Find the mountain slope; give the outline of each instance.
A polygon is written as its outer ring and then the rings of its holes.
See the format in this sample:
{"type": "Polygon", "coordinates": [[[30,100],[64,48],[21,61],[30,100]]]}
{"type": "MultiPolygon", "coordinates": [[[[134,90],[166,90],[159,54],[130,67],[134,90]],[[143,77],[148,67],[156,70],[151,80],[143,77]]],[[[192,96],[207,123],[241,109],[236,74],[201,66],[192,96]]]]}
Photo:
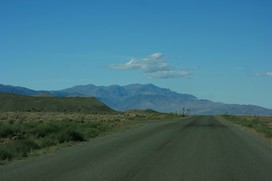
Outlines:
{"type": "Polygon", "coordinates": [[[93,96],[97,97],[100,100],[107,105],[117,110],[124,111],[132,109],[151,109],[162,112],[176,112],[183,113],[183,108],[190,109],[191,114],[223,114],[227,113],[232,114],[260,115],[272,115],[272,110],[256,106],[250,105],[227,104],[211,102],[213,101],[199,99],[192,95],[188,94],[183,94],[177,93],[168,89],[158,87],[152,84],[133,84],[125,86],[120,86],[116,85],[112,86],[96,86],[91,84],[84,86],[77,86],[67,89],[61,91],[64,93],[76,93],[84,95],[93,96]]]}
{"type": "Polygon", "coordinates": [[[199,99],[192,95],[188,94],[183,94],[177,93],[168,89],[158,87],[152,84],[132,84],[125,86],[114,85],[110,86],[96,86],[92,84],[84,85],[76,86],[66,89],[58,91],[36,91],[24,88],[20,88],[16,87],[8,86],[10,92],[19,94],[28,95],[40,95],[63,96],[86,96],[95,97],[102,102],[108,106],[115,110],[121,111],[125,111],[135,109],[152,109],[156,111],[163,112],[175,112],[182,113],[184,107],[185,110],[190,109],[190,114],[200,114],[204,115],[223,114],[227,113],[232,114],[259,115],[272,115],[272,110],[252,105],[246,105],[228,104],[212,102],[213,101],[199,99]]]}
{"type": "Polygon", "coordinates": [[[78,112],[89,113],[110,112],[114,111],[93,97],[41,97],[27,96],[14,94],[0,93],[0,111],[18,111],[41,112],[78,112]]]}
{"type": "Polygon", "coordinates": [[[103,86],[85,85],[87,86],[77,86],[67,89],[61,91],[67,93],[76,93],[89,96],[94,96],[96,97],[107,105],[117,110],[124,111],[132,109],[153,109],[157,111],[164,112],[171,112],[176,111],[178,105],[180,105],[187,101],[188,102],[197,100],[197,98],[191,95],[187,94],[179,94],[168,89],[160,88],[151,84],[144,85],[140,84],[133,84],[125,86],[120,86],[116,85],[107,87],[103,86]]]}
{"type": "Polygon", "coordinates": [[[22,87],[17,86],[13,86],[0,84],[0,92],[3,93],[10,93],[23,95],[27,95],[31,96],[37,94],[37,91],[22,87]]]}

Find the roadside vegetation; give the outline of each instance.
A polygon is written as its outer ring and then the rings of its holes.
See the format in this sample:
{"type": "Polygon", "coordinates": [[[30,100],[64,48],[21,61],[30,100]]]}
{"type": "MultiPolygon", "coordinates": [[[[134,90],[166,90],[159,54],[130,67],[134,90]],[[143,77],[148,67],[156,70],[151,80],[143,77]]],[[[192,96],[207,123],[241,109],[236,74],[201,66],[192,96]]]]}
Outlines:
{"type": "Polygon", "coordinates": [[[4,164],[14,160],[22,159],[26,157],[38,155],[45,153],[51,152],[69,145],[79,142],[87,141],[101,135],[118,129],[127,125],[135,120],[156,120],[174,117],[177,115],[171,114],[165,114],[154,112],[148,111],[131,111],[123,113],[88,114],[78,113],[68,113],[22,112],[0,112],[0,164],[4,164]]]}
{"type": "Polygon", "coordinates": [[[258,133],[262,134],[263,135],[267,138],[272,138],[272,117],[258,116],[238,116],[228,115],[224,115],[225,118],[236,124],[252,129],[258,133]]]}

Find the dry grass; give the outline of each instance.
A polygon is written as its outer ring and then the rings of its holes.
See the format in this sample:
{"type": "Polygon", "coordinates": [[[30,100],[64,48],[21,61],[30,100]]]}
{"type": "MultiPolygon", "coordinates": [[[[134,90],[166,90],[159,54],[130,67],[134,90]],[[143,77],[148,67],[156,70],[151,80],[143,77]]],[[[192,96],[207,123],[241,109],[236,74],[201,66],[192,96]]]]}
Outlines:
{"type": "Polygon", "coordinates": [[[51,120],[60,121],[86,121],[90,122],[95,121],[110,121],[122,118],[123,116],[120,114],[91,114],[75,113],[71,113],[51,112],[50,113],[44,112],[3,112],[5,113],[0,113],[0,122],[7,121],[34,121],[32,120],[39,121],[47,121],[51,120]]]}
{"type": "Polygon", "coordinates": [[[150,113],[142,111],[127,111],[129,112],[121,113],[91,114],[77,113],[73,113],[51,112],[0,112],[0,122],[13,121],[18,121],[22,122],[33,121],[33,120],[38,121],[47,121],[51,120],[58,121],[80,121],[95,122],[100,121],[105,122],[109,122],[117,120],[123,121],[127,121],[139,119],[145,120],[154,119],[163,119],[175,116],[177,116],[172,114],[154,113],[150,113]]]}
{"type": "Polygon", "coordinates": [[[264,116],[235,116],[227,115],[229,116],[225,116],[225,118],[231,121],[236,124],[247,127],[263,135],[267,138],[272,139],[272,117],[264,116]]]}

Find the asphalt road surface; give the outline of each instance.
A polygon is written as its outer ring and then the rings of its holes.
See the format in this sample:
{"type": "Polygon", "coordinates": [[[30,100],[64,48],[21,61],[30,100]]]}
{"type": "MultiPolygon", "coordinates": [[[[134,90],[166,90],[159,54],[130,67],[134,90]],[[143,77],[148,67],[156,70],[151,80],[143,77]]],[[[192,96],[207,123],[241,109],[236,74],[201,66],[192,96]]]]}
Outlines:
{"type": "Polygon", "coordinates": [[[15,163],[0,168],[0,181],[14,181],[19,180],[32,181],[47,180],[45,181],[60,180],[67,181],[71,180],[110,181],[143,181],[148,180],[161,181],[214,181],[243,181],[272,181],[272,150],[259,139],[249,133],[240,130],[222,118],[209,116],[202,116],[172,121],[162,121],[145,123],[135,128],[101,138],[65,149],[54,154],[44,155],[44,156],[15,163]]]}

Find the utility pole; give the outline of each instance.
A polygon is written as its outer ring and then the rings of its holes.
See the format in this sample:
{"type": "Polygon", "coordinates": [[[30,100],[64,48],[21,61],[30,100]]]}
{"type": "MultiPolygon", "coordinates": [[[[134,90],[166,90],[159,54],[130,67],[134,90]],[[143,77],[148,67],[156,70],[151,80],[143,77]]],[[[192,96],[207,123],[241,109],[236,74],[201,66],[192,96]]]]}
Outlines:
{"type": "Polygon", "coordinates": [[[187,115],[190,115],[190,109],[187,109],[187,115]]]}

